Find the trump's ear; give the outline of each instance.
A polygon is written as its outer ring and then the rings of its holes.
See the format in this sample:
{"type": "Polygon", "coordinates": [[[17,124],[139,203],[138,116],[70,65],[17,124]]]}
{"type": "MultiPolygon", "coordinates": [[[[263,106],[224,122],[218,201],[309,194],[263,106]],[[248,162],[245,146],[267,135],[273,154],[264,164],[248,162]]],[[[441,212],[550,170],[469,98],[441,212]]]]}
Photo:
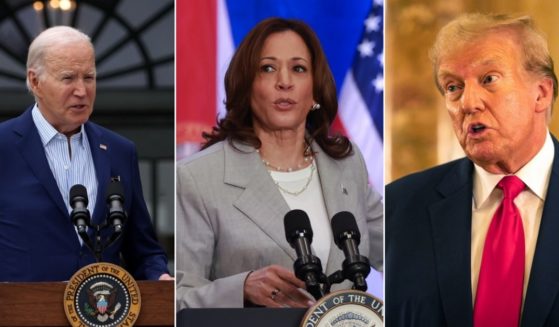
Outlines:
{"type": "Polygon", "coordinates": [[[540,79],[537,83],[537,87],[538,87],[537,91],[536,104],[536,112],[543,112],[547,110],[552,105],[553,97],[553,83],[552,79],[548,77],[545,77],[540,79]]]}

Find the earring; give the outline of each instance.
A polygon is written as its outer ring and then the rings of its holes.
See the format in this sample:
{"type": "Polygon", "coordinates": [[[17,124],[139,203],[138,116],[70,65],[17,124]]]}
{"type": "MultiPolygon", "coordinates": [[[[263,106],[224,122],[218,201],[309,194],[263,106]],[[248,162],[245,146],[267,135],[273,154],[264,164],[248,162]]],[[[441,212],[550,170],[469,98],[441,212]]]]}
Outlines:
{"type": "Polygon", "coordinates": [[[319,110],[321,107],[321,105],[317,103],[316,103],[311,107],[311,111],[319,110]]]}

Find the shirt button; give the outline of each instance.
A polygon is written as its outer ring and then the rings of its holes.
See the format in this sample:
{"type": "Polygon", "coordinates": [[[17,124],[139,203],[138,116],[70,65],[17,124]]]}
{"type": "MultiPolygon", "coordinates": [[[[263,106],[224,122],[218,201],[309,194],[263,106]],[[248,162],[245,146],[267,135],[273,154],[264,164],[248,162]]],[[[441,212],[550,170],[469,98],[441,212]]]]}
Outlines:
{"type": "Polygon", "coordinates": [[[69,169],[69,166],[68,165],[64,165],[64,169],[67,170],[69,169]]]}

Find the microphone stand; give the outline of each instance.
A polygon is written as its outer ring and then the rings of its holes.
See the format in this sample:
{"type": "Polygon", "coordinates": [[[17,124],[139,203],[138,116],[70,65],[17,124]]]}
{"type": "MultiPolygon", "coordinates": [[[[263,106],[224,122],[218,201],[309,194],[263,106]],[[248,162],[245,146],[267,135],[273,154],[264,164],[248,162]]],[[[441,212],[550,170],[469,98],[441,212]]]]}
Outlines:
{"type": "Polygon", "coordinates": [[[344,274],[339,270],[328,277],[322,270],[320,260],[313,256],[312,256],[307,260],[303,260],[304,257],[297,259],[294,263],[294,269],[296,277],[305,282],[306,290],[317,300],[330,293],[331,285],[335,283],[341,283],[344,279],[344,274]]]}
{"type": "Polygon", "coordinates": [[[101,241],[101,237],[100,233],[101,229],[99,225],[94,225],[95,241],[95,247],[94,254],[98,263],[102,260],[102,254],[104,250],[104,249],[103,245],[101,241]]]}
{"type": "Polygon", "coordinates": [[[354,262],[353,264],[349,264],[348,259],[344,260],[342,264],[344,270],[338,270],[327,277],[328,283],[324,285],[327,287],[324,292],[329,293],[330,291],[330,286],[333,284],[338,284],[342,282],[346,279],[353,282],[353,289],[364,291],[368,290],[367,289],[367,283],[365,277],[369,274],[370,270],[369,261],[366,257],[362,256],[357,256],[363,261],[359,262],[354,262]],[[351,277],[355,278],[354,282],[351,277]]]}
{"type": "Polygon", "coordinates": [[[79,234],[87,248],[94,254],[97,263],[102,261],[102,255],[105,249],[109,247],[119,239],[122,233],[116,233],[113,231],[110,236],[107,237],[103,243],[101,231],[110,225],[106,221],[101,224],[90,224],[94,231],[94,235],[93,242],[89,239],[88,233],[79,233],[79,234]]]}
{"type": "Polygon", "coordinates": [[[327,279],[327,283],[325,283],[325,292],[326,294],[330,293],[331,286],[334,284],[338,284],[344,281],[344,279],[343,274],[341,270],[338,270],[326,278],[327,279]]]}
{"type": "MultiPolygon", "coordinates": [[[[308,278],[304,279],[306,286],[308,292],[317,300],[331,292],[331,286],[335,284],[339,284],[346,280],[352,280],[346,276],[348,272],[344,273],[342,270],[338,270],[331,274],[332,275],[327,276],[323,273],[319,276],[318,280],[312,278],[312,275],[307,275],[308,278]]],[[[356,276],[355,281],[352,288],[363,291],[367,291],[367,284],[364,275],[360,274],[356,276]]]]}

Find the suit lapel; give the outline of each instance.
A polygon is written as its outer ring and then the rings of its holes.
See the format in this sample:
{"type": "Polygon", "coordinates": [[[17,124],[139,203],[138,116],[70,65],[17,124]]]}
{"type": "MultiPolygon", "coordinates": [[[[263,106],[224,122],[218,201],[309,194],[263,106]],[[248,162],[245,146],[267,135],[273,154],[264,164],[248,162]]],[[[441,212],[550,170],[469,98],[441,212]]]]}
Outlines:
{"type": "Polygon", "coordinates": [[[21,138],[18,141],[19,148],[25,160],[38,180],[46,190],[48,195],[57,206],[60,211],[65,217],[69,217],[67,209],[61,194],[48,163],[43,145],[41,139],[32,119],[31,109],[28,109],[22,116],[18,118],[18,122],[14,128],[14,132],[21,138]]]}
{"type": "Polygon", "coordinates": [[[446,319],[446,324],[450,326],[472,325],[472,316],[473,312],[472,303],[470,258],[471,246],[471,221],[473,180],[472,176],[473,166],[469,160],[463,158],[442,180],[437,189],[442,196],[441,200],[432,204],[429,208],[430,217],[432,228],[436,266],[440,290],[441,300],[446,319]]]}
{"type": "MultiPolygon", "coordinates": [[[[346,204],[348,195],[347,190],[348,188],[343,185],[343,171],[337,161],[329,157],[322,151],[320,147],[313,143],[313,150],[316,155],[316,163],[325,205],[329,221],[337,213],[348,209],[348,205],[346,204]],[[344,193],[342,189],[346,190],[344,193]]],[[[328,275],[339,269],[342,265],[344,258],[341,251],[337,247],[332,241],[329,253],[327,265],[323,264],[324,272],[328,275]]]]}
{"type": "MultiPolygon", "coordinates": [[[[236,150],[228,143],[224,144],[225,159],[225,183],[245,189],[234,205],[258,226],[283,249],[285,253],[295,261],[296,253],[286,241],[283,222],[284,216],[290,209],[262,164],[259,157],[252,147],[239,144],[234,145],[242,151],[236,150]]],[[[313,150],[318,154],[316,160],[318,173],[329,220],[336,213],[345,209],[348,195],[342,192],[343,171],[336,160],[330,158],[317,146],[313,145],[313,150]]],[[[328,262],[326,267],[323,263],[323,269],[327,275],[340,268],[343,258],[342,253],[333,242],[330,249],[328,262]]]]}
{"type": "Polygon", "coordinates": [[[96,224],[99,224],[103,222],[105,218],[103,214],[105,213],[104,207],[106,206],[105,193],[110,177],[110,168],[109,151],[111,151],[110,145],[107,144],[100,129],[93,124],[88,122],[85,127],[95,168],[96,176],[98,184],[96,203],[93,213],[92,222],[96,224]]]}
{"type": "Polygon", "coordinates": [[[549,184],[541,220],[538,238],[531,270],[530,278],[527,290],[522,321],[522,326],[543,326],[551,310],[559,292],[559,206],[557,199],[559,196],[559,146],[556,139],[553,138],[555,152],[549,184]]]}
{"type": "Polygon", "coordinates": [[[263,165],[258,155],[252,147],[237,143],[234,144],[239,150],[234,149],[226,140],[224,145],[225,167],[224,183],[245,189],[233,205],[250,219],[284,251],[291,259],[295,260],[296,256],[295,252],[286,241],[283,222],[285,213],[290,210],[287,204],[281,195],[269,174],[263,165]]]}

